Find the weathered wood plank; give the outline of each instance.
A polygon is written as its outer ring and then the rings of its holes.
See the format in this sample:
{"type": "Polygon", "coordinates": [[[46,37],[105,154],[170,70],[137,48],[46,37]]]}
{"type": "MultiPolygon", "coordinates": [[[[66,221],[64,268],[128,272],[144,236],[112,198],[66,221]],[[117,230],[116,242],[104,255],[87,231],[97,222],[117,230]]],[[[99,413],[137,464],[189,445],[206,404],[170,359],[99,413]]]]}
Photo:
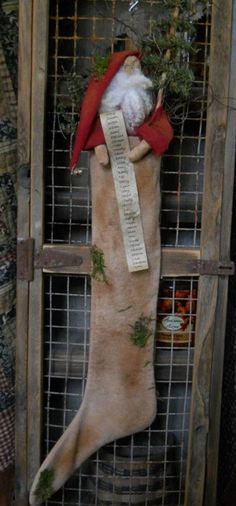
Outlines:
{"type": "MultiPolygon", "coordinates": [[[[45,103],[47,72],[48,24],[48,14],[49,0],[35,0],[33,3],[33,31],[32,76],[32,89],[31,156],[31,235],[35,240],[36,248],[42,247],[43,239],[43,202],[44,180],[44,138],[45,116],[45,103]]],[[[36,271],[34,279],[30,286],[29,323],[29,349],[28,372],[28,402],[29,406],[28,421],[28,485],[31,486],[32,480],[34,475],[38,469],[41,457],[41,438],[42,400],[41,396],[42,370],[42,346],[43,306],[42,302],[43,292],[43,277],[41,271],[36,271]]]]}
{"type": "Polygon", "coordinates": [[[176,248],[162,248],[161,265],[161,277],[177,277],[194,276],[198,275],[198,271],[197,262],[200,258],[200,250],[196,249],[176,248]]]}
{"type": "MultiPolygon", "coordinates": [[[[224,345],[225,325],[227,312],[228,282],[227,278],[219,278],[218,303],[216,313],[212,370],[210,397],[210,411],[209,416],[212,423],[210,424],[207,449],[207,476],[205,490],[205,506],[212,506],[217,505],[217,476],[219,445],[221,408],[222,394],[224,345]]],[[[232,205],[234,182],[235,150],[236,128],[236,112],[235,108],[236,100],[236,4],[234,1],[233,5],[232,28],[231,57],[229,74],[230,78],[228,95],[229,99],[229,106],[227,122],[227,130],[225,144],[224,177],[222,215],[222,223],[220,241],[220,252],[221,258],[230,258],[230,242],[232,218],[232,205]]]]}
{"type": "MultiPolygon", "coordinates": [[[[229,76],[231,52],[232,1],[226,2],[219,1],[213,3],[212,16],[211,50],[209,84],[210,94],[215,97],[208,110],[205,159],[205,168],[201,248],[201,258],[212,260],[221,260],[221,235],[224,224],[222,220],[223,206],[223,188],[225,173],[226,136],[229,130],[227,100],[229,93],[229,76]]],[[[204,504],[204,493],[206,485],[206,475],[210,476],[209,468],[215,469],[215,465],[209,460],[208,447],[208,436],[212,429],[210,417],[210,392],[212,368],[212,361],[216,329],[217,313],[224,317],[224,309],[219,307],[219,279],[208,276],[201,276],[199,283],[199,298],[197,315],[193,386],[187,474],[185,502],[186,506],[198,506],[204,504]]],[[[211,498],[205,505],[214,506],[211,498]]],[[[213,423],[219,425],[219,419],[214,418],[213,423]]],[[[214,495],[215,479],[211,490],[214,495]]],[[[223,356],[220,360],[222,365],[223,356]]]]}
{"type": "MultiPolygon", "coordinates": [[[[27,175],[27,171],[30,163],[30,142],[31,134],[30,130],[31,112],[31,58],[32,36],[32,0],[22,0],[19,4],[19,33],[18,74],[18,185],[17,189],[18,201],[18,225],[17,227],[18,239],[26,239],[29,235],[29,187],[27,175]]],[[[17,280],[17,307],[16,330],[16,441],[15,474],[16,478],[15,491],[15,503],[19,506],[24,506],[28,503],[27,498],[27,362],[28,348],[27,344],[28,340],[28,307],[29,285],[27,281],[17,280]]]]}
{"type": "Polygon", "coordinates": [[[195,339],[194,365],[192,395],[192,399],[191,418],[189,436],[188,465],[188,469],[186,483],[185,506],[202,506],[203,504],[206,470],[207,439],[209,428],[209,394],[211,370],[211,359],[215,318],[217,305],[218,277],[201,276],[199,281],[197,319],[195,339]]]}
{"type": "Polygon", "coordinates": [[[40,253],[36,251],[35,260],[35,268],[43,268],[44,273],[69,274],[73,275],[88,274],[91,272],[91,263],[90,246],[63,245],[52,244],[54,245],[44,245],[40,253]]]}
{"type": "Polygon", "coordinates": [[[204,506],[215,506],[217,503],[216,497],[217,493],[219,441],[222,392],[222,386],[224,358],[224,349],[225,327],[227,308],[228,282],[228,278],[219,278],[218,291],[218,296],[216,310],[215,325],[213,347],[212,373],[211,377],[209,411],[209,432],[207,441],[206,454],[207,465],[204,500],[204,506]]]}
{"type": "MultiPolygon", "coordinates": [[[[42,268],[45,273],[69,274],[73,275],[84,274],[89,274],[91,270],[90,246],[65,245],[59,245],[55,244],[51,245],[44,244],[42,252],[36,251],[35,266],[37,268],[42,268]],[[82,262],[77,261],[81,258],[82,262]]],[[[197,263],[200,257],[200,251],[197,249],[175,248],[162,248],[161,275],[164,277],[170,277],[195,276],[199,274],[197,263]]]]}

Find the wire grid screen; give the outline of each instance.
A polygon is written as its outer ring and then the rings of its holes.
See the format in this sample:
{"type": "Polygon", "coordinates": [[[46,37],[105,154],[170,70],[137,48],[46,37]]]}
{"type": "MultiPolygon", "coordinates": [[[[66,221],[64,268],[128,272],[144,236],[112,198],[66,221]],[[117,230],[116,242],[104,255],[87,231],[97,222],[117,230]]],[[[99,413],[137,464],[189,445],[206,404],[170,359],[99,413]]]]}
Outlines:
{"type": "MultiPolygon", "coordinates": [[[[155,373],[158,397],[158,413],[154,424],[144,432],[108,445],[84,463],[63,488],[45,504],[58,506],[113,505],[184,505],[184,495],[194,342],[194,331],[197,291],[197,280],[191,279],[163,280],[160,289],[157,324],[155,373]]],[[[139,1],[53,0],[50,4],[48,87],[46,139],[45,207],[45,242],[50,243],[76,243],[89,244],[91,239],[91,203],[89,173],[89,153],[83,152],[79,160],[80,174],[72,177],[67,169],[72,150],[77,111],[68,94],[68,76],[77,72],[86,73],[94,55],[105,55],[108,51],[129,49],[132,29],[139,33],[141,28],[150,29],[152,17],[156,17],[163,6],[163,1],[139,1]],[[129,10],[132,5],[132,16],[129,10]]],[[[85,391],[89,343],[90,299],[90,282],[88,277],[54,276],[45,277],[44,411],[43,451],[45,456],[67,427],[81,403],[85,391]]],[[[203,155],[205,134],[210,22],[210,12],[196,20],[197,36],[195,44],[198,50],[192,63],[195,72],[194,101],[184,109],[185,121],[175,125],[175,138],[162,162],[162,243],[166,246],[198,247],[200,238],[201,222],[201,201],[203,181],[203,155]]]]}
{"type": "MultiPolygon", "coordinates": [[[[157,319],[155,365],[156,387],[158,393],[157,414],[155,421],[147,430],[129,437],[118,440],[104,447],[86,461],[68,481],[46,504],[61,506],[71,505],[76,506],[94,505],[113,506],[129,505],[150,506],[183,505],[185,483],[193,359],[197,294],[197,278],[188,279],[166,279],[161,282],[157,319]]],[[[44,411],[43,454],[47,454],[70,423],[81,403],[85,389],[88,359],[90,310],[90,279],[86,276],[77,277],[52,275],[45,278],[45,333],[44,356],[44,411]]]]}
{"type": "MultiPolygon", "coordinates": [[[[151,29],[151,19],[158,17],[158,13],[163,12],[163,2],[150,0],[133,2],[113,0],[102,1],[90,0],[53,0],[50,4],[49,50],[47,116],[46,139],[46,243],[89,243],[91,235],[91,224],[89,178],[89,156],[87,152],[83,152],[80,159],[80,175],[72,177],[67,169],[71,155],[75,128],[78,117],[75,102],[71,103],[70,94],[76,93],[76,83],[73,77],[78,71],[84,75],[90,66],[94,55],[104,55],[111,51],[128,49],[135,34],[148,33],[151,29]]],[[[205,14],[201,16],[201,3],[199,2],[199,15],[195,24],[197,32],[194,44],[197,51],[192,58],[191,65],[194,71],[193,100],[181,110],[181,116],[186,119],[174,122],[175,137],[171,144],[168,154],[163,157],[162,176],[162,243],[166,246],[198,247],[200,242],[204,144],[205,138],[206,111],[210,26],[210,6],[205,14]]],[[[77,99],[80,93],[78,88],[77,99]]]]}

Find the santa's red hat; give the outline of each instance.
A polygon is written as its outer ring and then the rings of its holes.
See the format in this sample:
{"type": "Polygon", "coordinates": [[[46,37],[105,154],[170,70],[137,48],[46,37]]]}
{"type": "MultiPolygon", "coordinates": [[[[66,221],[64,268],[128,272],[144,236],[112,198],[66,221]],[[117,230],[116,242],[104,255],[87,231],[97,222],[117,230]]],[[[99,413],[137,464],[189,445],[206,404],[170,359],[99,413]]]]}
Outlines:
{"type": "MultiPolygon", "coordinates": [[[[104,75],[101,79],[93,78],[90,82],[83,101],[81,110],[80,119],[77,129],[76,134],[72,157],[69,168],[72,169],[77,163],[81,150],[88,149],[87,142],[92,131],[94,136],[94,130],[98,131],[94,122],[97,118],[97,114],[103,94],[115,75],[122,65],[125,59],[129,56],[134,55],[140,58],[141,56],[138,51],[124,51],[112,54],[109,63],[108,68],[104,75]]],[[[94,144],[90,142],[90,148],[100,143],[96,133],[95,135],[94,144]]],[[[101,143],[104,143],[104,138],[101,138],[101,143]]]]}
{"type": "MultiPolygon", "coordinates": [[[[106,89],[128,56],[135,56],[141,60],[141,53],[137,51],[123,51],[112,54],[109,63],[108,68],[104,75],[101,79],[93,78],[90,82],[82,104],[80,118],[76,133],[72,157],[70,162],[69,169],[72,170],[77,164],[81,151],[90,149],[101,144],[105,144],[105,141],[98,112],[103,95],[106,89]]],[[[158,155],[162,154],[167,148],[173,136],[173,132],[162,106],[156,111],[155,111],[149,120],[141,125],[137,130],[137,135],[146,140],[158,155]]]]}

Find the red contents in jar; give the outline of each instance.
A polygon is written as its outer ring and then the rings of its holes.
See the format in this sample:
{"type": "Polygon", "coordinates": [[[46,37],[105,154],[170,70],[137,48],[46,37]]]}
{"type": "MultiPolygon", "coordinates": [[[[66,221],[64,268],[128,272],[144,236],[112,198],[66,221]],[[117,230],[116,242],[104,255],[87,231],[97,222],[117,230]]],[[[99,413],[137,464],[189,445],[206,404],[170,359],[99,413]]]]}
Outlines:
{"type": "Polygon", "coordinates": [[[185,346],[189,344],[193,345],[193,333],[195,324],[196,302],[197,292],[196,288],[192,289],[182,288],[178,288],[177,282],[177,288],[169,287],[164,287],[160,289],[158,304],[157,327],[157,340],[162,345],[169,346],[172,342],[174,346],[185,346]]]}

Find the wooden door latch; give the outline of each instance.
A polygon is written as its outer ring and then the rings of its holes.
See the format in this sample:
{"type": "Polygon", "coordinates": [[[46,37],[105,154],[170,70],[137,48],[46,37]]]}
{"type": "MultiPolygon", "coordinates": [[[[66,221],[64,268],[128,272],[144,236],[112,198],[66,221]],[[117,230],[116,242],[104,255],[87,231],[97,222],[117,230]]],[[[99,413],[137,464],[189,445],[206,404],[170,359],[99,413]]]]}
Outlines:
{"type": "MultiPolygon", "coordinates": [[[[51,270],[65,267],[80,266],[84,261],[83,257],[71,249],[70,245],[62,245],[62,247],[55,250],[55,248],[50,249],[50,248],[35,250],[35,242],[33,238],[29,238],[25,239],[19,239],[17,247],[17,278],[21,280],[30,281],[34,280],[34,269],[46,269],[51,270]]],[[[227,260],[222,261],[208,260],[191,260],[191,271],[192,275],[226,276],[230,276],[234,274],[235,270],[235,265],[233,261],[227,260]]]]}

